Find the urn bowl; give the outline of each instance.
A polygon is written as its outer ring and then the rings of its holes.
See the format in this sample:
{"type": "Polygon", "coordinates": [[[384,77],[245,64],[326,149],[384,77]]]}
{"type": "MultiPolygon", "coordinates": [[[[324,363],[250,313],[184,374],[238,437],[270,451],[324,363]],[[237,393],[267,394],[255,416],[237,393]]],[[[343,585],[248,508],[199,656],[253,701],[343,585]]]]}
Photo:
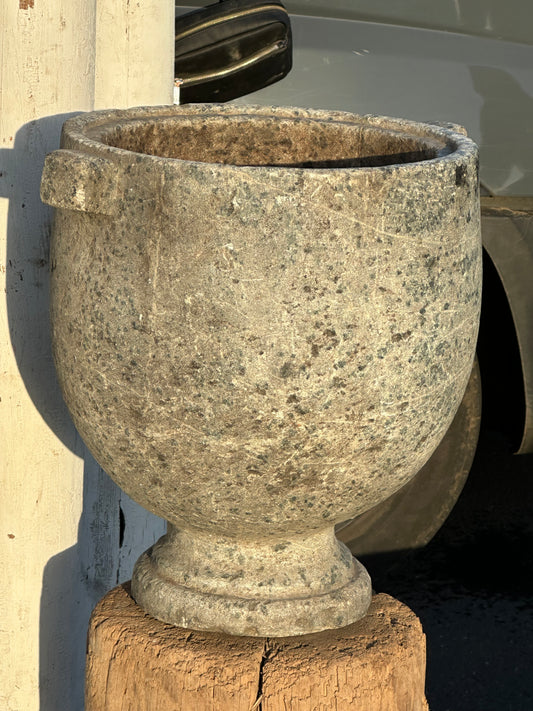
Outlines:
{"type": "Polygon", "coordinates": [[[471,370],[477,333],[481,278],[477,147],[458,129],[389,118],[287,108],[194,105],[94,112],[68,120],[64,126],[61,149],[48,156],[42,183],[42,199],[57,208],[53,228],[51,314],[54,356],[63,394],[79,432],[102,467],[134,499],[169,522],[168,534],[138,560],[132,581],[134,599],[154,616],[180,626],[248,635],[292,635],[349,624],[364,615],[372,593],[368,574],[334,535],[334,525],[364,512],[402,487],[425,464],[446,431],[461,400],[471,370]]]}

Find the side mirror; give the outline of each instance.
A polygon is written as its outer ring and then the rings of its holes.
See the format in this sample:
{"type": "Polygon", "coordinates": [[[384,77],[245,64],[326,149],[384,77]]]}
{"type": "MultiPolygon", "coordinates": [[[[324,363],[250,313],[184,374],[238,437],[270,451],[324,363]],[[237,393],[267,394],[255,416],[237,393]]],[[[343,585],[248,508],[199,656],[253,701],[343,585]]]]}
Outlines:
{"type": "Polygon", "coordinates": [[[180,103],[225,102],[256,91],[277,81],[287,75],[292,66],[292,39],[290,19],[283,5],[275,0],[225,0],[177,17],[175,21],[175,76],[180,82],[180,103]]]}

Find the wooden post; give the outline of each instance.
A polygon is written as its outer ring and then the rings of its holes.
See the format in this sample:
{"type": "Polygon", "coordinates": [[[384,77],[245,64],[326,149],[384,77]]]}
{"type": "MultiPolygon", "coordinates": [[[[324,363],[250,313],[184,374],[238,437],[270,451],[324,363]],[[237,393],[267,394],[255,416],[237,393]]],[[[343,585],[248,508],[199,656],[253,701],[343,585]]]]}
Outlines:
{"type": "Polygon", "coordinates": [[[344,628],[305,636],[273,639],[231,636],[183,629],[164,624],[145,614],[132,599],[126,585],[117,587],[105,596],[94,610],[89,629],[86,681],[86,711],[330,711],[427,711],[424,689],[425,677],[425,637],[418,619],[407,606],[384,594],[375,595],[368,614],[363,620],[344,628]]]}

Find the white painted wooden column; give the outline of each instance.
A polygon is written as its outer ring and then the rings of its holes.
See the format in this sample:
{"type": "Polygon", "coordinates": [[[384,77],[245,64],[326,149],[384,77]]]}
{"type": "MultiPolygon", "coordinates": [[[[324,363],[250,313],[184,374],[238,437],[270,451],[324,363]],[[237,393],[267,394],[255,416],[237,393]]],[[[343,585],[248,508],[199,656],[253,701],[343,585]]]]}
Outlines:
{"type": "MultiPolygon", "coordinates": [[[[122,107],[146,105],[169,104],[173,102],[174,14],[174,2],[165,0],[142,0],[142,12],[139,11],[139,0],[97,0],[95,84],[95,108],[122,107]]],[[[108,478],[92,476],[87,479],[99,483],[97,488],[91,487],[89,495],[98,502],[98,517],[116,522],[119,546],[115,548],[103,545],[99,551],[91,550],[87,552],[89,558],[98,562],[103,554],[105,562],[103,567],[116,571],[116,583],[129,579],[137,557],[166,531],[166,523],[149,514],[113,485],[114,499],[109,498],[110,490],[108,478]],[[114,552],[116,556],[110,564],[106,560],[114,552]]],[[[94,539],[87,535],[89,543],[94,539]]]]}
{"type": "Polygon", "coordinates": [[[173,91],[174,23],[174,2],[165,0],[97,0],[95,109],[112,107],[116,108],[132,106],[166,104],[172,103],[173,91]]]}
{"type": "Polygon", "coordinates": [[[86,625],[93,605],[110,586],[129,575],[134,557],[162,531],[162,524],[130,503],[88,455],[67,414],[56,383],[50,351],[48,319],[48,249],[51,213],[39,200],[40,174],[45,154],[58,147],[61,124],[68,115],[95,108],[172,102],[173,0],[0,0],[0,273],[5,284],[0,303],[0,593],[0,710],[5,711],[81,711],[83,707],[83,673],[86,625]]]}

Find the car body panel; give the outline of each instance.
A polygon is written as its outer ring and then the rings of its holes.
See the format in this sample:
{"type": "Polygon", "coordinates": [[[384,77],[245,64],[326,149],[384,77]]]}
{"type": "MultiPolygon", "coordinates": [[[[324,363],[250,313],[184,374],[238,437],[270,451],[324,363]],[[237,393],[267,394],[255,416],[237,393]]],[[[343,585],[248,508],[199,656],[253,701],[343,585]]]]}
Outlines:
{"type": "Polygon", "coordinates": [[[484,244],[502,279],[511,310],[521,354],[526,404],[526,414],[519,453],[533,452],[533,290],[530,283],[533,265],[532,205],[525,210],[523,201],[533,194],[533,5],[525,0],[509,0],[505,4],[494,0],[447,0],[443,2],[376,0],[285,0],[285,5],[291,14],[294,52],[292,72],[282,81],[236,100],[240,103],[284,105],[344,110],[361,114],[379,114],[416,120],[450,122],[462,125],[480,147],[480,175],[483,193],[491,198],[490,208],[484,204],[482,223],[484,244]],[[518,218],[509,206],[512,199],[522,200],[518,218]]]}
{"type": "MultiPolygon", "coordinates": [[[[508,0],[504,3],[499,0],[440,0],[436,3],[425,0],[378,0],[291,0],[285,0],[284,5],[291,14],[376,22],[391,24],[435,29],[533,44],[531,29],[533,25],[533,5],[527,0],[508,0]]],[[[202,6],[202,0],[192,0],[189,5],[202,6]]]]}

